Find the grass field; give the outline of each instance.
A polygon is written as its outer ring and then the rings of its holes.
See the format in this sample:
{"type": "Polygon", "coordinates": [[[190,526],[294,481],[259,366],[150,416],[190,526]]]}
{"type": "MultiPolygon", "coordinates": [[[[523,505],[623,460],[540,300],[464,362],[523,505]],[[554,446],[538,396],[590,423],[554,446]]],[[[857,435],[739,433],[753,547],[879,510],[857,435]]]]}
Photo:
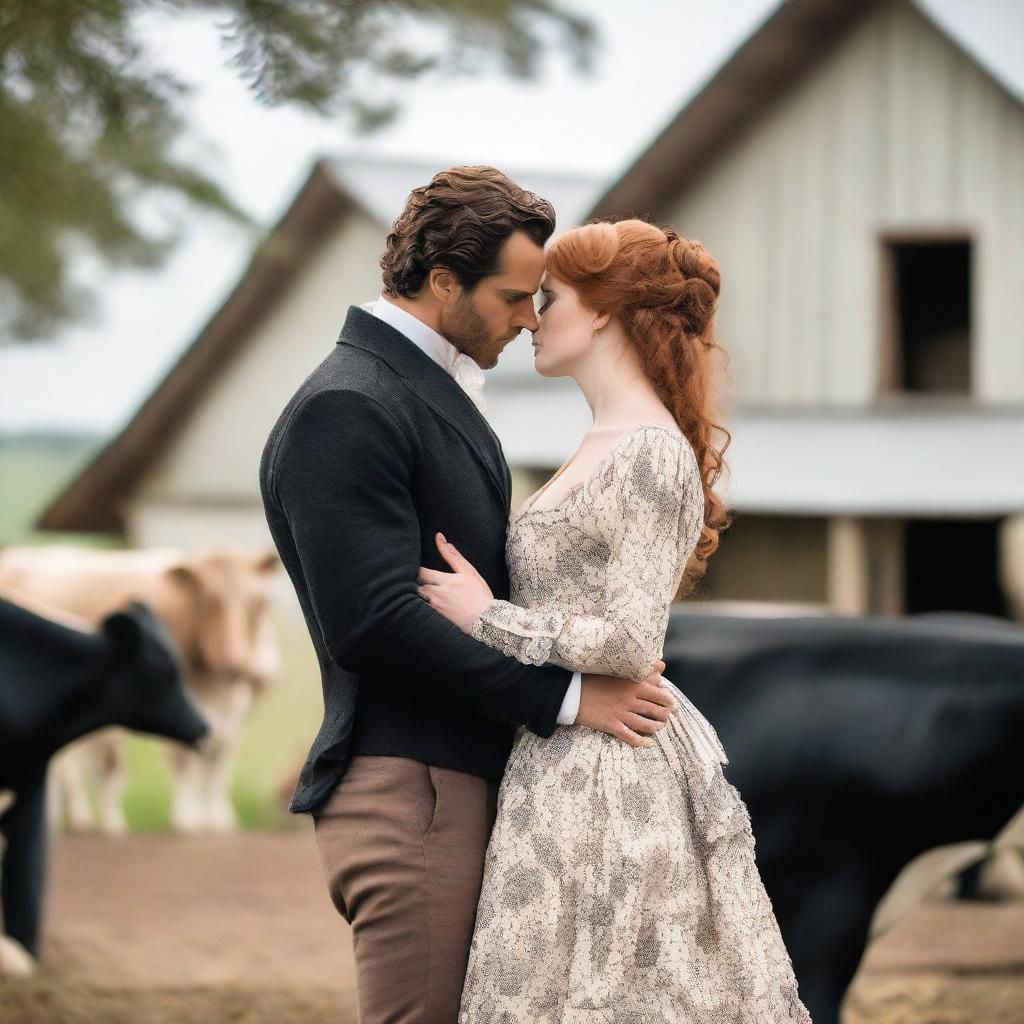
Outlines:
{"type": "MultiPolygon", "coordinates": [[[[62,535],[35,531],[32,524],[46,505],[96,451],[99,442],[91,438],[50,440],[43,438],[0,435],[0,544],[31,543],[53,543],[66,538],[62,535]]],[[[103,538],[72,535],[76,543],[114,543],[103,538]]]]}

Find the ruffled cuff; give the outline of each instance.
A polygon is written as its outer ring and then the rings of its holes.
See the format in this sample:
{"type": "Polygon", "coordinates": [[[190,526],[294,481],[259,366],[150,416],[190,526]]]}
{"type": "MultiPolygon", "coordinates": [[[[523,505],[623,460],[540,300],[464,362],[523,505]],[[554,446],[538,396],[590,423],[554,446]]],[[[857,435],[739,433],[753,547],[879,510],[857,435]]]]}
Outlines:
{"type": "Polygon", "coordinates": [[[563,614],[556,610],[533,610],[521,607],[499,599],[493,599],[471,625],[469,634],[476,639],[500,650],[505,654],[525,663],[539,666],[548,663],[554,639],[561,633],[563,626],[563,614]]]}

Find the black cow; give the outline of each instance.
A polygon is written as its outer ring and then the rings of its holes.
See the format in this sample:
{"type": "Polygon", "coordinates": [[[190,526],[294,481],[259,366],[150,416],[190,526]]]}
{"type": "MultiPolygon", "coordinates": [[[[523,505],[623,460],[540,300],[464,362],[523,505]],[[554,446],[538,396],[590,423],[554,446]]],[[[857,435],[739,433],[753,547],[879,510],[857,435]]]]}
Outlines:
{"type": "Polygon", "coordinates": [[[933,614],[900,618],[820,616],[769,619],[712,614],[678,605],[672,610],[665,647],[666,676],[684,691],[717,729],[731,761],[724,771],[748,804],[756,843],[757,862],[797,973],[801,996],[816,1024],[837,1024],[842,998],[861,962],[875,906],[904,866],[926,849],[967,840],[989,840],[1024,803],[1024,629],[1001,620],[965,614],[933,614]]]}
{"type": "Polygon", "coordinates": [[[14,791],[15,803],[0,817],[0,830],[7,839],[0,888],[5,933],[38,957],[39,929],[45,888],[46,846],[45,785],[48,759],[64,745],[100,727],[116,725],[196,745],[209,729],[184,687],[179,657],[168,632],[148,606],[135,602],[105,618],[97,631],[82,631],[54,621],[0,597],[0,788],[14,791]]]}

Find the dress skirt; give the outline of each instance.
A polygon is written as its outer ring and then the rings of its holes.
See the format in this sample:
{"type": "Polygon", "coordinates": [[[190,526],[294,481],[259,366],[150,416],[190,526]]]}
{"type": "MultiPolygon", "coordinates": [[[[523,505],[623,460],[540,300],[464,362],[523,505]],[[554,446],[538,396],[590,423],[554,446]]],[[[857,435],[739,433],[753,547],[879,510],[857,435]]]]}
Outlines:
{"type": "Polygon", "coordinates": [[[486,855],[483,883],[459,1016],[459,1024],[775,1024],[811,1021],[800,999],[791,962],[755,861],[755,845],[748,809],[721,769],[728,761],[715,730],[679,689],[668,683],[677,705],[652,746],[637,749],[605,734],[583,727],[558,727],[547,739],[520,729],[500,788],[497,817],[486,855]]]}

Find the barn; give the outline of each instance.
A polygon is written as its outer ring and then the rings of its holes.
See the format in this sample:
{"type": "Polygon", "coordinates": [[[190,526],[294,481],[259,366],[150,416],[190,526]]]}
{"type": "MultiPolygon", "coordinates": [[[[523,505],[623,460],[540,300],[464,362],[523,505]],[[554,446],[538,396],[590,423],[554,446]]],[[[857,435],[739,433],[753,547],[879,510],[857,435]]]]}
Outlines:
{"type": "MultiPolygon", "coordinates": [[[[975,48],[951,36],[910,0],[790,0],[779,6],[613,182],[506,171],[556,204],[560,230],[595,216],[636,214],[667,222],[705,243],[724,269],[718,336],[731,355],[721,420],[733,434],[721,487],[737,515],[704,581],[704,597],[821,603],[843,612],[897,614],[945,607],[1024,617],[1024,466],[1012,453],[1024,450],[1024,135],[1023,84],[999,78],[975,48]]],[[[43,511],[40,528],[117,532],[131,545],[196,544],[220,538],[267,544],[255,470],[266,433],[290,394],[333,344],[348,305],[376,296],[384,234],[410,191],[438,168],[352,157],[321,161],[222,306],[129,423],[43,511]]],[[[591,418],[571,381],[537,378],[522,339],[487,376],[488,414],[515,472],[514,508],[572,452],[591,418]]]]}
{"type": "Polygon", "coordinates": [[[1024,117],[1020,82],[1004,82],[910,1],[809,0],[782,4],[590,208],[588,216],[646,214],[704,242],[724,270],[718,336],[730,354],[730,392],[723,396],[735,522],[711,561],[705,587],[708,597],[822,602],[841,612],[897,614],[948,608],[1024,617],[1024,460],[1024,117]]]}

